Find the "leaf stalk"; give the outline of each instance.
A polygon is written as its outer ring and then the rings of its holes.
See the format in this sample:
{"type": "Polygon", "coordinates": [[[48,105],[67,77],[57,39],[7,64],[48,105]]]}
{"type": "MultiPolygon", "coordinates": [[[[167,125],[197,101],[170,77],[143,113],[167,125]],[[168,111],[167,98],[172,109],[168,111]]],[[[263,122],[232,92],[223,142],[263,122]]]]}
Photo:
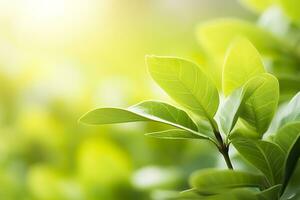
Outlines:
{"type": "Polygon", "coordinates": [[[219,131],[214,131],[214,134],[218,142],[218,143],[217,147],[219,151],[222,155],[225,161],[228,168],[229,169],[233,170],[233,166],[230,159],[229,154],[229,144],[224,143],[223,139],[219,131]]]}

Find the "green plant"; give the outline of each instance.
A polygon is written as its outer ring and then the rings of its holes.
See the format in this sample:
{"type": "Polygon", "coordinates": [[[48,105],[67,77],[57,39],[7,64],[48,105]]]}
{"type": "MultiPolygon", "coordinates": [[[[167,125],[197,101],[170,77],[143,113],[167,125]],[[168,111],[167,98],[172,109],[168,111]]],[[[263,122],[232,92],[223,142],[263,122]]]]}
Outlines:
{"type": "Polygon", "coordinates": [[[174,127],[164,131],[147,133],[146,136],[168,139],[204,139],[215,145],[224,158],[229,170],[222,170],[210,169],[197,172],[191,177],[192,190],[180,194],[188,196],[192,195],[202,198],[224,199],[224,195],[233,196],[246,195],[252,198],[277,199],[284,191],[294,170],[299,157],[300,139],[300,122],[296,121],[300,119],[300,94],[294,97],[278,118],[272,125],[277,127],[276,132],[272,138],[262,139],[264,133],[268,130],[277,107],[279,96],[279,85],[277,79],[272,75],[265,72],[263,64],[259,54],[253,45],[246,38],[237,38],[229,47],[223,68],[222,77],[222,90],[226,96],[219,92],[211,78],[203,71],[201,67],[190,61],[184,59],[171,57],[147,56],[146,60],[151,76],[164,90],[171,97],[182,106],[185,110],[166,103],[155,101],[146,101],[125,109],[113,108],[101,108],[89,112],[80,119],[81,122],[92,125],[145,121],[153,121],[166,124],[174,127]],[[233,165],[229,156],[229,150],[231,143],[242,156],[262,173],[256,174],[233,169],[233,165]]]}
{"type": "Polygon", "coordinates": [[[205,62],[200,66],[188,60],[174,57],[152,56],[147,56],[146,61],[151,76],[162,89],[174,100],[178,103],[178,107],[159,101],[144,101],[127,109],[113,108],[101,108],[88,112],[79,120],[84,123],[94,125],[133,122],[143,122],[152,121],[169,125],[169,130],[146,133],[147,136],[165,139],[197,139],[206,140],[214,145],[223,157],[228,169],[206,169],[195,172],[190,179],[191,188],[169,199],[219,199],[282,200],[289,199],[296,200],[300,198],[300,185],[291,180],[300,172],[298,164],[300,153],[300,93],[296,92],[300,90],[299,68],[300,64],[300,50],[296,42],[299,38],[292,33],[297,33],[300,19],[298,2],[291,0],[264,0],[260,1],[244,0],[243,2],[260,12],[264,12],[263,17],[271,21],[279,14],[281,20],[270,26],[261,27],[246,21],[234,19],[220,19],[202,24],[197,30],[197,37],[205,53],[205,62]],[[250,172],[235,168],[230,157],[229,151],[233,146],[246,162],[254,166],[258,171],[250,172]],[[275,31],[285,24],[289,24],[282,34],[275,31]],[[278,103],[283,102],[293,96],[289,104],[282,104],[278,110],[278,103]],[[272,5],[278,5],[268,9],[272,5]]]}

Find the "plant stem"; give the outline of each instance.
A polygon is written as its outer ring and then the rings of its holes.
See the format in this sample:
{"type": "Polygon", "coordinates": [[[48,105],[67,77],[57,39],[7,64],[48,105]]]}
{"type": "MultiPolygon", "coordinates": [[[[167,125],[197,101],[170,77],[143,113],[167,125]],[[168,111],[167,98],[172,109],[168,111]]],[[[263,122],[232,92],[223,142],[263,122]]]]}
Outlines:
{"type": "Polygon", "coordinates": [[[230,159],[229,154],[229,143],[228,145],[224,143],[221,135],[219,131],[214,131],[214,134],[219,144],[218,147],[217,145],[219,151],[222,155],[225,161],[228,168],[229,169],[233,170],[233,166],[230,159]]]}
{"type": "Polygon", "coordinates": [[[228,168],[229,169],[233,170],[233,165],[232,164],[228,153],[229,149],[227,146],[226,149],[223,153],[222,151],[221,153],[223,156],[228,168]]]}

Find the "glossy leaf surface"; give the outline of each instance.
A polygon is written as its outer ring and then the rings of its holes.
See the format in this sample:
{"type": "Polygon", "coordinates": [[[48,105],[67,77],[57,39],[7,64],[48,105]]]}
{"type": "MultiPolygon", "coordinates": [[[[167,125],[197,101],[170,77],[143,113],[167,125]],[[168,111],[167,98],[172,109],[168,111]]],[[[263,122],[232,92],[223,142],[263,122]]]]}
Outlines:
{"type": "Polygon", "coordinates": [[[193,112],[198,115],[214,124],[214,119],[213,118],[217,110],[219,103],[219,95],[217,89],[214,84],[206,74],[201,70],[199,66],[189,61],[180,58],[168,57],[148,56],[146,59],[150,73],[153,78],[164,90],[167,94],[180,104],[193,112]]]}

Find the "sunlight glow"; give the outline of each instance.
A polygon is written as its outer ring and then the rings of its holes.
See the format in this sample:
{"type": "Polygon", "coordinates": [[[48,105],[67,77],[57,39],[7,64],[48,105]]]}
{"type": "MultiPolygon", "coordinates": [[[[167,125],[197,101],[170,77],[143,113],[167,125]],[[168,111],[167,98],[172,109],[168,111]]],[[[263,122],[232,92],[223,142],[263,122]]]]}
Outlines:
{"type": "Polygon", "coordinates": [[[59,42],[67,43],[79,37],[85,31],[94,26],[91,23],[96,21],[93,19],[103,20],[104,16],[108,9],[107,10],[106,4],[107,0],[95,1],[97,0],[23,0],[18,4],[18,8],[15,8],[18,14],[14,16],[13,25],[18,38],[22,40],[30,38],[34,43],[39,42],[43,44],[48,44],[54,41],[59,42]]]}

